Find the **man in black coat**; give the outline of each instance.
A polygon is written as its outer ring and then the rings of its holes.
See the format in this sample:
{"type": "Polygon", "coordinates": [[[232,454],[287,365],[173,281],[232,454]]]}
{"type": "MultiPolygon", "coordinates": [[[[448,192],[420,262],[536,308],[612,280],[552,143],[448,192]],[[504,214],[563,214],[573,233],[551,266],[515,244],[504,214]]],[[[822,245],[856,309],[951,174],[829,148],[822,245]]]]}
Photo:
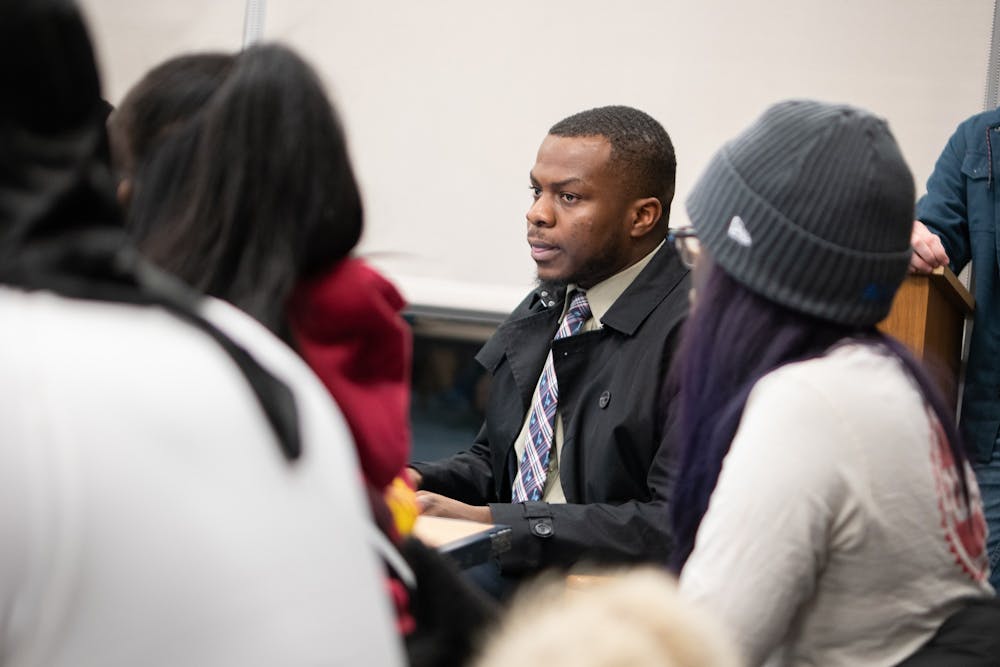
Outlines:
{"type": "Polygon", "coordinates": [[[566,567],[579,563],[667,562],[671,548],[668,505],[672,491],[671,430],[668,426],[666,374],[688,304],[689,274],[667,236],[669,208],[674,192],[676,163],[670,139],[658,121],[630,107],[605,107],[578,113],[554,125],[540,147],[530,178],[533,202],[527,214],[527,239],[538,270],[539,287],[529,294],[478,353],[477,359],[493,376],[485,423],[471,448],[441,462],[412,464],[422,513],[509,525],[513,528],[512,549],[501,557],[502,574],[519,576],[548,567],[566,567]]]}

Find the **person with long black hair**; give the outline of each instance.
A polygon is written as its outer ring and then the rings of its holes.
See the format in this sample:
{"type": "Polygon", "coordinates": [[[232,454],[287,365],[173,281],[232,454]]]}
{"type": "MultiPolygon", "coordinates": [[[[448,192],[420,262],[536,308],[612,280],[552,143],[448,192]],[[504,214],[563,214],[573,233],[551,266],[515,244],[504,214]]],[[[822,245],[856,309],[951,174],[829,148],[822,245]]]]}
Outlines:
{"type": "MultiPolygon", "coordinates": [[[[400,315],[405,300],[391,283],[359,259],[348,256],[361,236],[364,212],[340,120],[313,69],[288,47],[265,43],[235,55],[204,53],[173,57],[151,70],[127,95],[108,123],[120,176],[119,197],[128,204],[127,228],[145,257],[201,292],[226,300],[255,317],[299,353],[330,390],[351,426],[379,523],[390,533],[398,532],[381,495],[408,497],[396,481],[410,455],[409,407],[410,331],[400,315]]],[[[399,512],[405,530],[417,512],[411,497],[409,519],[399,512]]]]}
{"type": "Polygon", "coordinates": [[[776,104],[716,154],[686,202],[694,228],[674,235],[685,250],[700,241],[694,275],[695,297],[679,355],[681,455],[672,515],[682,590],[717,613],[734,633],[750,665],[895,665],[924,645],[965,599],[990,597],[983,514],[976,485],[950,410],[926,372],[902,345],[876,330],[907,271],[914,200],[913,179],[886,122],[861,109],[809,101],[776,104]]]}
{"type": "Polygon", "coordinates": [[[268,331],[232,306],[200,296],[140,259],[124,233],[105,156],[104,107],[90,40],[79,12],[70,0],[0,0],[0,301],[0,666],[68,667],[368,664],[402,665],[403,656],[381,588],[348,428],[309,369],[268,331]]]}
{"type": "Polygon", "coordinates": [[[419,513],[413,489],[400,474],[410,453],[409,402],[411,335],[400,313],[405,302],[393,284],[359,258],[350,255],[362,232],[363,208],[340,120],[313,68],[288,47],[264,43],[237,54],[197,53],[174,57],[154,67],[129,91],[108,122],[119,176],[118,197],[128,207],[127,228],[143,255],[196,289],[225,300],[254,316],[298,353],[328,389],[350,427],[375,524],[409,563],[419,585],[392,567],[384,579],[412,665],[460,664],[472,650],[474,632],[492,616],[493,606],[462,581],[446,561],[415,540],[406,540],[419,513]]]}

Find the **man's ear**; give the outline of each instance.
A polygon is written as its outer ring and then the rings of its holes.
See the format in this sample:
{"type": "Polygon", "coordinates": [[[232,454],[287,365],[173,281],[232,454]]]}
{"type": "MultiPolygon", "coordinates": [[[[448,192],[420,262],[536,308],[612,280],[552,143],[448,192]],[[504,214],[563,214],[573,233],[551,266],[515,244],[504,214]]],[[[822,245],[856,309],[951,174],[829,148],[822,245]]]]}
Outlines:
{"type": "Polygon", "coordinates": [[[640,199],[634,201],[632,206],[633,218],[630,234],[633,238],[639,238],[643,237],[656,227],[663,214],[662,204],[657,197],[648,197],[640,199]]]}

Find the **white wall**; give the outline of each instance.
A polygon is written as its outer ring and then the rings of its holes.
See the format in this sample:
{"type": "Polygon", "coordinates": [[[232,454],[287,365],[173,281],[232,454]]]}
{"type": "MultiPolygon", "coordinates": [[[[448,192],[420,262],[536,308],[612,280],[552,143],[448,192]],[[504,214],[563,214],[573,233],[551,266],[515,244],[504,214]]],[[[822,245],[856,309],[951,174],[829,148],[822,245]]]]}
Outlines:
{"type": "MultiPolygon", "coordinates": [[[[920,185],[956,124],[982,107],[993,0],[717,0],[454,0],[333,2],[329,0],[268,0],[265,36],[295,45],[318,68],[345,120],[369,215],[362,250],[399,282],[414,303],[508,311],[533,282],[533,268],[524,239],[524,214],[529,202],[527,175],[548,126],[577,110],[605,104],[630,104],[658,117],[673,138],[678,156],[678,194],[672,220],[684,221],[683,198],[714,150],[755,118],[770,103],[787,97],[806,96],[866,106],[889,120],[920,185]]],[[[169,56],[195,49],[238,49],[242,35],[244,0],[82,0],[98,44],[109,98],[116,102],[146,69],[169,56]]]]}

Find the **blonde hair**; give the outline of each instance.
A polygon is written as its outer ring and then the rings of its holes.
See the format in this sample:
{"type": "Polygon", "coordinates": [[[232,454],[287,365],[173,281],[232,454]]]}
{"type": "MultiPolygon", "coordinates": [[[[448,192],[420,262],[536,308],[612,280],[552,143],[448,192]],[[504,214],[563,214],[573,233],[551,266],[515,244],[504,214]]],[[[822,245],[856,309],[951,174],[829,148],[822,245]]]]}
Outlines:
{"type": "Polygon", "coordinates": [[[524,593],[518,595],[495,633],[490,637],[474,667],[508,667],[515,665],[554,667],[739,667],[743,664],[714,621],[678,596],[675,579],[663,572],[650,567],[592,577],[550,578],[529,586],[524,593]]]}

